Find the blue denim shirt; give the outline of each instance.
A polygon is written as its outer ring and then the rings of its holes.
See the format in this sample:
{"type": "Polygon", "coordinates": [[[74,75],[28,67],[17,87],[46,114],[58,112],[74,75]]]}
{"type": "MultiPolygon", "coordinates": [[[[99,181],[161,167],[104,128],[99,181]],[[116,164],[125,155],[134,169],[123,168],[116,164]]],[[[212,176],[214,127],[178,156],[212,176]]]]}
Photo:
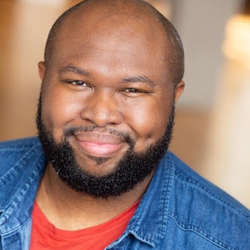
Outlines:
{"type": "MultiPolygon", "coordinates": [[[[127,228],[121,237],[105,249],[126,250],[172,249],[181,250],[216,250],[220,249],[237,250],[250,249],[250,215],[249,211],[228,195],[198,175],[171,153],[167,152],[157,168],[153,178],[127,228]]],[[[15,141],[0,143],[0,250],[28,250],[29,246],[32,223],[31,216],[37,189],[45,168],[45,158],[39,140],[35,138],[28,138],[15,141]]]]}

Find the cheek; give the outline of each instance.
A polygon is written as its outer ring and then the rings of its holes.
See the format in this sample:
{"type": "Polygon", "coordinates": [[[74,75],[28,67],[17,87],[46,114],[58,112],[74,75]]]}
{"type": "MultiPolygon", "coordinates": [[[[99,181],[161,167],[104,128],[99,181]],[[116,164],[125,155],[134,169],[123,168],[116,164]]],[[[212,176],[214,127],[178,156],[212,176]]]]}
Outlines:
{"type": "Polygon", "coordinates": [[[136,101],[132,107],[127,107],[128,112],[126,113],[127,121],[130,126],[135,133],[137,138],[135,149],[137,152],[142,151],[146,148],[153,144],[161,138],[165,133],[171,111],[172,107],[172,99],[167,102],[168,98],[155,98],[157,99],[152,98],[151,100],[147,101],[136,101]]]}
{"type": "Polygon", "coordinates": [[[79,110],[79,106],[77,101],[75,97],[70,95],[65,91],[55,86],[52,86],[45,89],[43,93],[42,100],[42,120],[47,129],[49,130],[57,141],[62,137],[64,128],[66,127],[68,123],[75,119],[77,115],[79,110]]]}

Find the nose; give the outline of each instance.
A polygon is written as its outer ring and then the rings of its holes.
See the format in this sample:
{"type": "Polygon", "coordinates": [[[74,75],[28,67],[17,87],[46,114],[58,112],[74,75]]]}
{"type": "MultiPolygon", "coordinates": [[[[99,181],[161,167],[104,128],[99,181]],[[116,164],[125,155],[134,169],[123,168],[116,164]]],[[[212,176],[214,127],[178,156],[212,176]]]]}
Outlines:
{"type": "Polygon", "coordinates": [[[98,127],[104,127],[111,124],[113,125],[117,125],[121,123],[122,121],[122,115],[120,110],[119,109],[119,104],[117,99],[115,95],[115,93],[111,93],[103,91],[94,91],[88,98],[84,99],[83,108],[81,112],[81,118],[88,121],[92,123],[98,127]]]}

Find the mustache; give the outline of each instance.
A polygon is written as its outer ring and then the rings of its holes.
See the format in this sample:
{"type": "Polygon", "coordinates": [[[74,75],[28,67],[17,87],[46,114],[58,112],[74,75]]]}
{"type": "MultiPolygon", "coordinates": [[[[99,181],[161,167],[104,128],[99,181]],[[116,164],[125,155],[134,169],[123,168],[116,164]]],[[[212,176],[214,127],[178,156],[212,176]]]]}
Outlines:
{"type": "Polygon", "coordinates": [[[116,130],[117,129],[105,128],[101,128],[97,126],[80,126],[76,127],[72,126],[73,127],[66,128],[64,132],[65,139],[66,138],[67,138],[75,134],[75,133],[88,132],[93,132],[95,131],[103,133],[107,133],[111,135],[114,135],[118,137],[122,140],[126,142],[130,145],[134,146],[135,142],[129,134],[125,132],[116,130]]]}

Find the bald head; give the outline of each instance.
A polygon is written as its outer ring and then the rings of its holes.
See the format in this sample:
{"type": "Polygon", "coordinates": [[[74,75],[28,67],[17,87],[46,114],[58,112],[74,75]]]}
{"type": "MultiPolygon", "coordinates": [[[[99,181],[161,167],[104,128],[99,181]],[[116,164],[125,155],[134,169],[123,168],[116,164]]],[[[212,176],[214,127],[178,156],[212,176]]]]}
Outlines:
{"type": "Polygon", "coordinates": [[[138,0],[85,0],[74,6],[62,14],[57,20],[50,31],[45,50],[45,64],[47,68],[53,59],[54,54],[61,49],[58,45],[58,43],[62,38],[67,39],[66,36],[70,36],[72,31],[76,32],[81,29],[85,29],[86,33],[82,36],[83,41],[85,39],[85,35],[91,35],[97,33],[104,36],[108,34],[110,37],[114,32],[119,36],[119,32],[128,33],[133,33],[135,39],[148,40],[150,35],[155,37],[155,47],[162,46],[159,41],[164,41],[164,48],[162,56],[167,63],[169,69],[172,75],[173,83],[176,84],[182,80],[184,72],[184,54],[182,44],[179,36],[172,24],[159,12],[152,6],[144,1],[138,0]],[[146,28],[144,34],[140,31],[146,28]],[[115,29],[113,28],[114,24],[117,25],[115,29]]]}

